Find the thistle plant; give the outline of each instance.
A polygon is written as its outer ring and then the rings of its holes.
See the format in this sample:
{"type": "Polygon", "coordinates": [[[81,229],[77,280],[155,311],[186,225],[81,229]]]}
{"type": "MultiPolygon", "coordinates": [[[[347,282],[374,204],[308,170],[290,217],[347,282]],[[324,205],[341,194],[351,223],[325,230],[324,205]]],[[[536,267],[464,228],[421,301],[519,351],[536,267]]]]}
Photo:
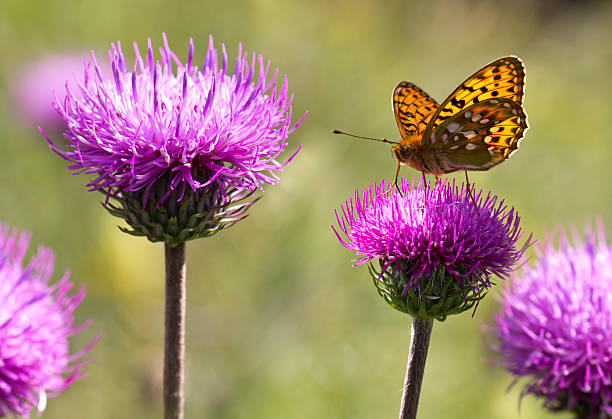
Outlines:
{"type": "Polygon", "coordinates": [[[135,61],[131,66],[126,62],[120,43],[112,44],[109,52],[111,75],[103,75],[93,53],[76,85],[67,85],[65,99],[56,98],[54,105],[65,121],[67,145],[63,148],[47,137],[50,147],[69,164],[68,169],[95,176],[87,185],[90,190],[104,192],[104,207],[113,215],[124,219],[130,228],[119,227],[129,234],[146,237],[153,242],[164,242],[166,255],[166,324],[164,382],[164,406],[166,419],[183,417],[183,377],[185,288],[185,241],[210,236],[245,218],[247,210],[256,200],[254,193],[265,185],[279,182],[278,174],[296,154],[299,148],[282,163],[278,157],[287,147],[287,137],[302,122],[291,123],[291,104],[286,75],[281,83],[277,83],[278,71],[270,72],[270,61],[264,63],[262,56],[243,52],[240,44],[235,64],[230,64],[224,45],[221,51],[221,63],[211,37],[201,69],[193,64],[194,44],[190,41],[186,62],[182,62],[170,48],[164,34],[163,45],[159,50],[161,61],[156,60],[150,39],[144,58],[134,43],[135,61]]]}
{"type": "Polygon", "coordinates": [[[425,187],[422,182],[410,184],[403,179],[398,192],[383,180],[361,191],[356,190],[353,197],[336,211],[337,227],[332,227],[342,245],[356,253],[354,267],[370,262],[369,269],[374,284],[384,301],[397,310],[413,316],[412,335],[400,415],[402,419],[415,418],[429,341],[434,319],[444,321],[447,316],[471,309],[475,311],[478,303],[494,283],[494,277],[507,278],[531,242],[529,238],[519,245],[522,234],[520,219],[516,212],[493,194],[483,195],[482,191],[476,193],[473,201],[465,187],[444,181],[425,187]]]}
{"type": "Polygon", "coordinates": [[[578,419],[612,417],[612,260],[612,246],[606,244],[602,225],[596,233],[588,233],[584,241],[575,234],[571,242],[563,233],[559,234],[559,245],[555,248],[552,238],[536,247],[537,259],[533,265],[525,267],[518,272],[503,293],[500,310],[495,317],[495,324],[488,329],[494,339],[492,347],[499,357],[498,363],[515,377],[515,382],[525,382],[521,397],[531,394],[543,399],[543,406],[552,411],[569,411],[578,419]]]}
{"type": "Polygon", "coordinates": [[[73,313],[85,296],[84,286],[75,292],[68,271],[58,281],[51,283],[55,257],[50,249],[41,247],[24,267],[24,258],[30,239],[30,233],[11,230],[8,225],[0,224],[0,417],[16,416],[29,417],[32,410],[36,409],[40,413],[44,412],[48,398],[56,397],[70,387],[73,382],[83,376],[83,368],[88,362],[84,357],[95,344],[97,338],[79,352],[70,353],[68,338],[89,327],[90,321],[75,326],[73,313]]]}

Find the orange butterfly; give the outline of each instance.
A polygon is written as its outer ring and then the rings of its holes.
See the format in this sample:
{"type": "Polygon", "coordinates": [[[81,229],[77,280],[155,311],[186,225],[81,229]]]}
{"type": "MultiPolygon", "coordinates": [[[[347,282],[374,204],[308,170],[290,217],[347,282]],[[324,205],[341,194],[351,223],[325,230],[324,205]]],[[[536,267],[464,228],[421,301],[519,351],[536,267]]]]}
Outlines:
{"type": "Polygon", "coordinates": [[[393,93],[393,105],[395,117],[402,139],[399,143],[390,141],[384,138],[378,139],[357,136],[334,130],[334,133],[391,143],[393,154],[398,163],[394,182],[396,186],[400,165],[408,165],[424,174],[433,174],[437,180],[440,175],[464,169],[467,181],[467,170],[485,171],[506,160],[518,149],[520,141],[527,126],[526,114],[522,106],[525,81],[525,69],[519,57],[508,56],[497,59],[476,72],[455,89],[441,105],[414,84],[404,81],[398,84],[393,93]]]}

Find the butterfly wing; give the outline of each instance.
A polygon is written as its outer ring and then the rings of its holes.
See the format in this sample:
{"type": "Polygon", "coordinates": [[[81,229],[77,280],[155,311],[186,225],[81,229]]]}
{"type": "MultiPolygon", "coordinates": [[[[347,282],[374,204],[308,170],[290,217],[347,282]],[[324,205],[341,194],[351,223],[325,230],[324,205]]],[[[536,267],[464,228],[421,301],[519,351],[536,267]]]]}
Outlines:
{"type": "MultiPolygon", "coordinates": [[[[401,135],[404,140],[408,141],[408,139],[424,132],[429,122],[436,111],[439,107],[435,100],[428,95],[421,89],[415,85],[409,82],[403,81],[394,89],[393,96],[393,106],[395,118],[401,135]]],[[[414,141],[418,143],[418,137],[414,141]]]]}
{"type": "Polygon", "coordinates": [[[436,128],[431,138],[435,139],[433,146],[433,153],[440,168],[447,173],[461,169],[476,170],[487,170],[509,158],[512,153],[517,150],[521,139],[527,127],[526,116],[522,107],[517,103],[509,99],[486,99],[478,103],[475,103],[446,120],[436,128]]]}
{"type": "Polygon", "coordinates": [[[440,106],[431,118],[422,139],[424,145],[431,140],[431,135],[438,126],[448,119],[471,106],[482,102],[488,99],[508,99],[521,107],[523,101],[525,81],[525,70],[522,62],[518,57],[508,56],[498,59],[480,69],[458,86],[440,106]]]}

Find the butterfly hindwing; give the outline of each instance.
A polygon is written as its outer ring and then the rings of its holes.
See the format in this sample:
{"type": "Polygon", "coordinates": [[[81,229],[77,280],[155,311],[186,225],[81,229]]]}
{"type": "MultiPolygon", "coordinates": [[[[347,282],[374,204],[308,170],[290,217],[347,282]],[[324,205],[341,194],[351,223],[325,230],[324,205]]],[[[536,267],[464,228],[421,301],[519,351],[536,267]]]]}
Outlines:
{"type": "Polygon", "coordinates": [[[396,122],[401,134],[404,139],[420,134],[424,132],[431,118],[439,107],[435,100],[425,93],[422,89],[411,83],[403,81],[395,89],[393,95],[393,106],[396,122]]]}
{"type": "Polygon", "coordinates": [[[427,140],[441,168],[448,172],[460,169],[477,170],[487,170],[507,159],[517,148],[527,126],[526,116],[521,106],[512,100],[506,99],[486,99],[481,102],[475,103],[446,120],[436,128],[427,140]]]}
{"type": "Polygon", "coordinates": [[[518,57],[508,56],[496,60],[477,71],[454,90],[442,104],[431,118],[423,137],[423,141],[427,140],[435,129],[446,120],[475,104],[481,103],[489,99],[507,99],[521,106],[524,94],[525,72],[523,64],[518,57]]]}

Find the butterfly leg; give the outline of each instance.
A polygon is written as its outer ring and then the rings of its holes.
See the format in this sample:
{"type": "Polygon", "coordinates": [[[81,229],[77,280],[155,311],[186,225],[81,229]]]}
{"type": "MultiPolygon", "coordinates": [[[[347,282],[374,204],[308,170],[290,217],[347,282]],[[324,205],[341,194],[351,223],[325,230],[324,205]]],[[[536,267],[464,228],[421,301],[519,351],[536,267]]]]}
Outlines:
{"type": "Polygon", "coordinates": [[[394,188],[392,187],[396,187],[400,195],[402,195],[402,193],[398,185],[398,178],[401,165],[398,163],[393,183],[389,188],[383,195],[384,196],[388,194],[394,188]]]}
{"type": "Polygon", "coordinates": [[[424,171],[421,171],[423,182],[423,188],[424,192],[423,197],[423,205],[421,208],[422,211],[426,210],[425,209],[425,205],[424,205],[426,198],[428,185],[426,180],[425,173],[424,171]]]}
{"type": "Polygon", "coordinates": [[[467,191],[476,209],[478,208],[476,202],[472,193],[471,188],[468,177],[467,171],[465,168],[464,171],[466,179],[467,187],[467,191]]]}
{"type": "Polygon", "coordinates": [[[401,196],[402,194],[401,190],[398,184],[398,179],[400,168],[401,166],[399,162],[398,163],[394,180],[394,185],[401,196]]]}

